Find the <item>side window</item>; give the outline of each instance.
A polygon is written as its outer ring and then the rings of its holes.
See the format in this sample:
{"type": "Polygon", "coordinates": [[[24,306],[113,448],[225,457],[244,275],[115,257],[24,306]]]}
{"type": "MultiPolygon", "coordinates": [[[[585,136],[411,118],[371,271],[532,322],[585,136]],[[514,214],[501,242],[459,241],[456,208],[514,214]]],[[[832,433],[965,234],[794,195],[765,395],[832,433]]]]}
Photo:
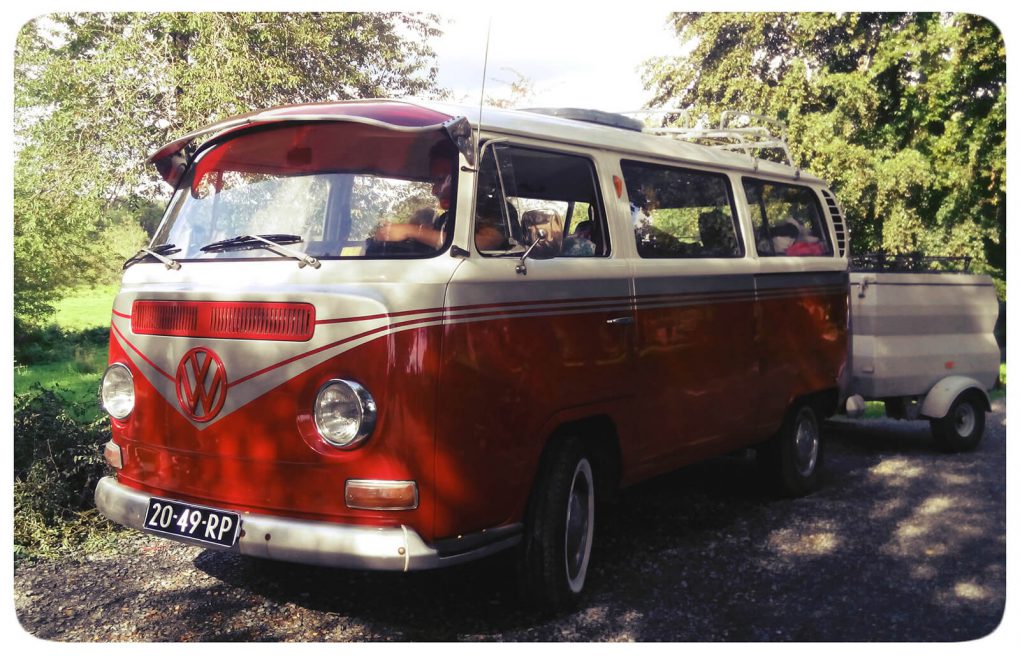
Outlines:
{"type": "Polygon", "coordinates": [[[546,230],[558,257],[589,257],[606,256],[610,253],[605,217],[592,162],[585,157],[503,144],[493,144],[485,153],[480,167],[475,217],[475,245],[483,254],[498,255],[528,246],[539,228],[546,230]]]}
{"type": "Polygon", "coordinates": [[[690,258],[741,257],[743,254],[729,180],[724,174],[676,168],[640,162],[624,160],[621,165],[630,202],[634,233],[639,255],[644,258],[690,258]]]}
{"type": "Polygon", "coordinates": [[[833,251],[823,218],[820,204],[815,193],[807,187],[744,178],[743,184],[753,224],[757,253],[761,256],[831,256],[833,251]]]}

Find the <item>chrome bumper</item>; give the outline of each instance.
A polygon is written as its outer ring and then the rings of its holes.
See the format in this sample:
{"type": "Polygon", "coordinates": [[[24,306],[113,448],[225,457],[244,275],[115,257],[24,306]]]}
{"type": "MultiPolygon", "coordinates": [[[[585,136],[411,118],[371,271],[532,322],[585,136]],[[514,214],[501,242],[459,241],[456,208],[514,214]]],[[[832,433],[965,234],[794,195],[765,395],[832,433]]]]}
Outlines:
{"type": "Polygon", "coordinates": [[[235,544],[228,549],[180,537],[147,531],[144,526],[150,495],[119,484],[113,476],[101,478],[95,492],[96,507],[104,516],[122,525],[166,538],[211,549],[231,551],[251,556],[306,564],[357,569],[404,571],[440,568],[476,559],[513,546],[520,541],[520,525],[503,527],[457,540],[444,541],[444,546],[439,549],[428,546],[415,531],[405,526],[380,528],[291,519],[275,516],[241,513],[241,533],[235,544]]]}

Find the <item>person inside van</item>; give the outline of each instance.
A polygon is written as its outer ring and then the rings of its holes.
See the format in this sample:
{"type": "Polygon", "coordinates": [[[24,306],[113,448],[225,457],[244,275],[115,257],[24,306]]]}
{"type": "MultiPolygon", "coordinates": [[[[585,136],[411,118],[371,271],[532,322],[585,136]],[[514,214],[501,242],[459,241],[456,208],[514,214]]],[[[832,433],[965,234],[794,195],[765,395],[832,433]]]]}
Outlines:
{"type": "Polygon", "coordinates": [[[380,224],[369,238],[376,243],[414,241],[434,249],[439,249],[445,241],[444,229],[448,210],[451,204],[452,192],[452,178],[448,171],[448,163],[436,158],[432,163],[432,194],[437,198],[439,207],[444,212],[436,217],[434,208],[424,207],[417,210],[408,223],[391,223],[387,221],[380,224]],[[425,221],[425,214],[427,210],[432,212],[432,221],[425,221]]]}
{"type": "Polygon", "coordinates": [[[591,256],[595,256],[595,243],[591,240],[592,226],[592,221],[586,220],[578,223],[573,234],[565,239],[562,252],[562,256],[580,257],[591,256]]]}
{"type": "MultiPolygon", "coordinates": [[[[475,219],[475,238],[476,248],[481,251],[502,251],[507,249],[510,244],[507,233],[506,225],[500,205],[503,204],[501,195],[496,191],[487,194],[482,184],[478,185],[478,198],[476,202],[475,219]]],[[[517,211],[512,203],[506,203],[505,207],[513,222],[517,222],[517,211]]]]}
{"type": "Polygon", "coordinates": [[[432,227],[434,224],[437,217],[435,209],[431,207],[423,207],[416,210],[409,221],[409,224],[413,225],[426,226],[432,227]]]}
{"type": "MultiPolygon", "coordinates": [[[[442,160],[433,160],[433,170],[432,193],[437,198],[442,214],[435,215],[435,209],[427,207],[418,209],[407,224],[384,222],[377,227],[370,239],[376,242],[398,242],[411,240],[438,250],[445,243],[449,209],[451,205],[452,193],[452,177],[447,171],[448,164],[442,160]],[[424,211],[431,211],[434,218],[429,222],[424,221],[424,211]]],[[[503,248],[506,240],[501,230],[495,226],[503,224],[497,209],[495,212],[482,212],[483,203],[479,203],[479,209],[476,221],[476,246],[481,250],[494,250],[503,248]]]]}

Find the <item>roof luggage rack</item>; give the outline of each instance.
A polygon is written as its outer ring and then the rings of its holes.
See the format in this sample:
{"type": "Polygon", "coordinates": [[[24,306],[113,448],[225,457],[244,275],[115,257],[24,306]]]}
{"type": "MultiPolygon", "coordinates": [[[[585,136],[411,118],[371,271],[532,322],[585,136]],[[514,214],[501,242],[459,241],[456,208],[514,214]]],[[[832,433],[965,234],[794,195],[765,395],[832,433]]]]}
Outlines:
{"type": "Polygon", "coordinates": [[[752,113],[730,110],[722,112],[718,128],[700,127],[694,125],[688,110],[641,110],[622,114],[629,116],[677,115],[681,125],[674,127],[645,127],[642,132],[688,141],[716,149],[741,152],[757,160],[762,159],[761,151],[773,150],[781,153],[786,164],[799,170],[792,160],[787,141],[786,125],[783,121],[752,113]]]}

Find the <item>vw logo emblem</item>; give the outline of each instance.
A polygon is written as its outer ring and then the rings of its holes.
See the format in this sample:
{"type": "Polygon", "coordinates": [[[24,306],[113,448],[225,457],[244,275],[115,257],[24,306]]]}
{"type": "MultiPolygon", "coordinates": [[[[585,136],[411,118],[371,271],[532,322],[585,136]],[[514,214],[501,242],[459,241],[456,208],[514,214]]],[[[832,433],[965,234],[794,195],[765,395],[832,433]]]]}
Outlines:
{"type": "Polygon", "coordinates": [[[206,422],[215,417],[224,404],[227,392],[227,380],[225,368],[221,360],[212,350],[199,346],[187,352],[180,361],[176,374],[176,389],[178,401],[183,411],[195,421],[206,422]]]}

